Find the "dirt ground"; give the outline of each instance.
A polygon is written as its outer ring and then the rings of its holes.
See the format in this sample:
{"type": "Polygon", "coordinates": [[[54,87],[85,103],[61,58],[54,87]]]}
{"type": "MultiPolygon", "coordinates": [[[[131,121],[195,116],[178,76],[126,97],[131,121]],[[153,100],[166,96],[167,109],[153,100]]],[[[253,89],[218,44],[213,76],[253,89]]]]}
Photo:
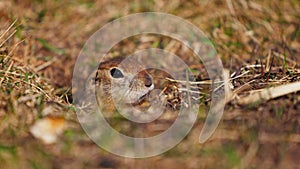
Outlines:
{"type": "MultiPolygon", "coordinates": [[[[57,169],[82,168],[164,168],[168,169],[177,168],[259,168],[266,169],[270,168],[296,169],[300,167],[300,92],[296,91],[270,100],[242,106],[233,100],[227,103],[221,122],[212,137],[203,144],[199,144],[198,139],[206,114],[199,113],[199,118],[188,136],[174,148],[158,156],[144,159],[130,159],[117,156],[103,150],[91,141],[81,127],[77,119],[75,108],[72,104],[71,83],[74,64],[84,44],[93,33],[112,20],[134,13],[152,11],[169,13],[183,18],[197,26],[212,41],[225,68],[236,76],[241,75],[247,66],[259,65],[254,69],[248,69],[251,76],[243,76],[232,81],[232,88],[241,97],[262,89],[300,81],[300,0],[273,1],[263,0],[259,1],[241,0],[193,0],[189,1],[177,0],[136,0],[128,1],[106,0],[97,1],[81,0],[72,1],[24,0],[7,1],[3,0],[0,5],[0,169],[28,168],[53,168],[57,169]],[[62,123],[66,125],[55,143],[47,144],[32,135],[30,129],[37,121],[48,117],[55,120],[58,127],[62,123]]],[[[137,50],[150,47],[156,47],[174,52],[191,65],[198,80],[207,80],[202,64],[189,59],[192,54],[182,52],[180,45],[168,37],[159,37],[149,34],[151,41],[142,41],[140,36],[129,38],[116,45],[109,53],[115,57],[131,53],[137,50]]],[[[203,109],[205,113],[210,101],[203,99],[203,109]]],[[[121,119],[113,124],[123,124],[121,119]]]]}

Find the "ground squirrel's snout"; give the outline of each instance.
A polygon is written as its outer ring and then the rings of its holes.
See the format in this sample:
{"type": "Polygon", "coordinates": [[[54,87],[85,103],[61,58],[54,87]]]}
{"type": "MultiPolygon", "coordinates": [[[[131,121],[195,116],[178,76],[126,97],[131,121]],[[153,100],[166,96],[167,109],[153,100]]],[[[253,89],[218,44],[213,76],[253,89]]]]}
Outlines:
{"type": "Polygon", "coordinates": [[[145,71],[141,71],[137,76],[137,78],[141,80],[145,87],[149,88],[153,88],[153,79],[151,75],[147,72],[145,71]]]}

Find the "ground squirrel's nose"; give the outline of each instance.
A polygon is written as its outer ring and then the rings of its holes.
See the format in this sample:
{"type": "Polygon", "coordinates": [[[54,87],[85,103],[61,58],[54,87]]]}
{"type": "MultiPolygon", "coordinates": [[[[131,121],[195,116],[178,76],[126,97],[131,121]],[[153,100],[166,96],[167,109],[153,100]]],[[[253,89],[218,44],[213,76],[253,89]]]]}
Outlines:
{"type": "Polygon", "coordinates": [[[152,79],[149,75],[145,77],[145,86],[147,87],[151,87],[152,85],[152,79]]]}

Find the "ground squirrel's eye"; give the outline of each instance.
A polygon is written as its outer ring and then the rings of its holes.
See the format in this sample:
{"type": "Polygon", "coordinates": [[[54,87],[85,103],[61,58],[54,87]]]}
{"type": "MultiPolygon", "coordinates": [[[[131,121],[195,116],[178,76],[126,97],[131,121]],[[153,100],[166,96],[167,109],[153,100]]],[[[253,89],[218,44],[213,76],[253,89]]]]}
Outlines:
{"type": "Polygon", "coordinates": [[[122,72],[120,72],[122,71],[116,68],[112,68],[110,71],[111,76],[114,78],[123,78],[124,76],[122,72]]]}

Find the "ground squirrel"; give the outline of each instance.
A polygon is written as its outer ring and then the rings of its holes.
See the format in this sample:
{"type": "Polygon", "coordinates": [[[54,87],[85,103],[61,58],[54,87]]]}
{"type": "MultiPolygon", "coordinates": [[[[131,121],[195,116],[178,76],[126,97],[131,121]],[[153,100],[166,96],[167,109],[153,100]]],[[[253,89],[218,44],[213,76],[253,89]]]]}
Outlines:
{"type": "Polygon", "coordinates": [[[120,105],[132,105],[140,103],[150,91],[154,89],[153,78],[137,60],[129,57],[125,58],[114,58],[100,63],[97,70],[92,74],[92,81],[95,86],[96,97],[98,104],[103,111],[103,109],[107,112],[115,111],[116,104],[120,105]]]}

